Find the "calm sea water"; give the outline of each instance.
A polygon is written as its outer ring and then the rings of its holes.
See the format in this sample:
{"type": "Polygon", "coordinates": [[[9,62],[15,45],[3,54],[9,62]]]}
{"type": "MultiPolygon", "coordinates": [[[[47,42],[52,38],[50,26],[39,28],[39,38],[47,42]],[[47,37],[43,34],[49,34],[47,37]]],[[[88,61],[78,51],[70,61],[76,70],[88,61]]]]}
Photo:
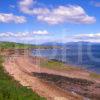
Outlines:
{"type": "Polygon", "coordinates": [[[36,56],[40,56],[45,57],[49,59],[53,59],[64,62],[65,63],[73,65],[80,67],[81,67],[85,68],[89,70],[100,74],[100,45],[69,45],[67,46],[63,46],[62,48],[58,49],[37,49],[33,50],[32,54],[36,56]]]}

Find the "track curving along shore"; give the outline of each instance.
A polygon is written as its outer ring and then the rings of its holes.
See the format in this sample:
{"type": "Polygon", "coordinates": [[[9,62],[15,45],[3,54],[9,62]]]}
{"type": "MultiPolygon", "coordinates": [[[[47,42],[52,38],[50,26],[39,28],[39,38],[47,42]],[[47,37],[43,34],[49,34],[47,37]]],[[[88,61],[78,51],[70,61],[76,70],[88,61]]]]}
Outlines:
{"type": "Polygon", "coordinates": [[[35,65],[32,63],[31,62],[32,59],[28,56],[16,56],[12,57],[14,56],[10,57],[12,56],[9,57],[5,60],[4,67],[7,72],[16,80],[20,82],[20,84],[24,85],[22,86],[28,86],[26,87],[30,88],[41,96],[48,98],[46,99],[49,100],[83,100],[83,97],[69,92],[66,92],[56,86],[52,84],[50,84],[46,82],[40,80],[39,78],[32,76],[32,72],[39,72],[43,69],[40,70],[39,66],[35,65]]]}

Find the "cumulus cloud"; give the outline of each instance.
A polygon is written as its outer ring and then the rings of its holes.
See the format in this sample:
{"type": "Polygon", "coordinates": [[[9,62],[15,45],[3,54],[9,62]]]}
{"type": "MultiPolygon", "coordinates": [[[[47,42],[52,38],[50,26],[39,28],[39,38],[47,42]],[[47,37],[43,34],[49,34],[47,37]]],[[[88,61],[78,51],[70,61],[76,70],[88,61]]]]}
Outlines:
{"type": "Polygon", "coordinates": [[[57,8],[51,10],[51,12],[49,9],[49,13],[45,14],[38,15],[37,18],[42,21],[44,21],[50,24],[56,24],[65,22],[76,23],[90,24],[95,22],[95,18],[93,17],[88,16],[85,12],[82,7],[78,6],[73,6],[72,5],[68,6],[64,7],[66,6],[60,6],[57,8]]]}
{"type": "Polygon", "coordinates": [[[30,9],[33,5],[34,1],[33,3],[33,0],[20,0],[19,4],[20,10],[24,13],[30,14],[31,10],[30,9]]]}
{"type": "Polygon", "coordinates": [[[21,0],[20,4],[19,2],[20,9],[22,12],[27,14],[34,15],[36,16],[38,20],[45,22],[49,24],[57,24],[66,22],[67,23],[76,23],[89,24],[94,23],[96,21],[95,17],[91,16],[89,16],[81,6],[75,5],[59,6],[57,8],[53,8],[51,9],[44,7],[46,8],[39,8],[41,7],[35,8],[34,5],[34,0],[21,0]]]}
{"type": "Polygon", "coordinates": [[[25,23],[26,22],[26,18],[23,16],[17,16],[11,13],[7,14],[3,13],[0,13],[0,22],[5,23],[13,22],[16,23],[25,23]]]}

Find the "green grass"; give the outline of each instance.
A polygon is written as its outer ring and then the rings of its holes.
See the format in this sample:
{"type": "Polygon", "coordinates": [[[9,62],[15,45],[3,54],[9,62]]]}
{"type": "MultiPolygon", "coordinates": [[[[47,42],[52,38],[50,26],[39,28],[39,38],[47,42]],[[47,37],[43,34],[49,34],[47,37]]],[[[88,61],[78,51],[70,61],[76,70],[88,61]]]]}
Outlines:
{"type": "Polygon", "coordinates": [[[0,42],[0,48],[5,49],[12,49],[16,48],[20,49],[24,49],[32,47],[32,45],[24,44],[11,42],[0,42]]]}
{"type": "Polygon", "coordinates": [[[50,60],[45,61],[41,60],[40,62],[40,66],[43,67],[55,70],[59,70],[68,71],[76,70],[80,70],[80,68],[73,67],[69,65],[67,65],[61,62],[50,60]]]}
{"type": "Polygon", "coordinates": [[[24,44],[20,43],[8,42],[0,42],[0,49],[26,49],[30,48],[37,49],[50,49],[55,48],[59,48],[61,47],[53,46],[44,46],[38,45],[24,44]]]}
{"type": "Polygon", "coordinates": [[[92,73],[90,73],[90,77],[95,78],[100,78],[100,74],[92,73]]]}
{"type": "Polygon", "coordinates": [[[30,89],[29,89],[26,87],[20,85],[19,82],[16,81],[6,73],[5,72],[2,65],[3,61],[2,57],[0,57],[0,100],[47,100],[45,98],[41,97],[30,89]]]}

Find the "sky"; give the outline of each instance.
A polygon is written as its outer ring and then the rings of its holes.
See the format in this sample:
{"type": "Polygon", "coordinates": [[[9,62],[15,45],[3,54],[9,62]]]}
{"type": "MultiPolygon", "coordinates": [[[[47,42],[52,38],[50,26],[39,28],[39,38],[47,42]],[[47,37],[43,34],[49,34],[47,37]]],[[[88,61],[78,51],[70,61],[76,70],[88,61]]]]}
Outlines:
{"type": "Polygon", "coordinates": [[[100,0],[0,0],[0,41],[8,41],[24,43],[38,44],[46,42],[65,42],[63,43],[70,42],[84,41],[89,42],[100,42],[100,0]]]}

